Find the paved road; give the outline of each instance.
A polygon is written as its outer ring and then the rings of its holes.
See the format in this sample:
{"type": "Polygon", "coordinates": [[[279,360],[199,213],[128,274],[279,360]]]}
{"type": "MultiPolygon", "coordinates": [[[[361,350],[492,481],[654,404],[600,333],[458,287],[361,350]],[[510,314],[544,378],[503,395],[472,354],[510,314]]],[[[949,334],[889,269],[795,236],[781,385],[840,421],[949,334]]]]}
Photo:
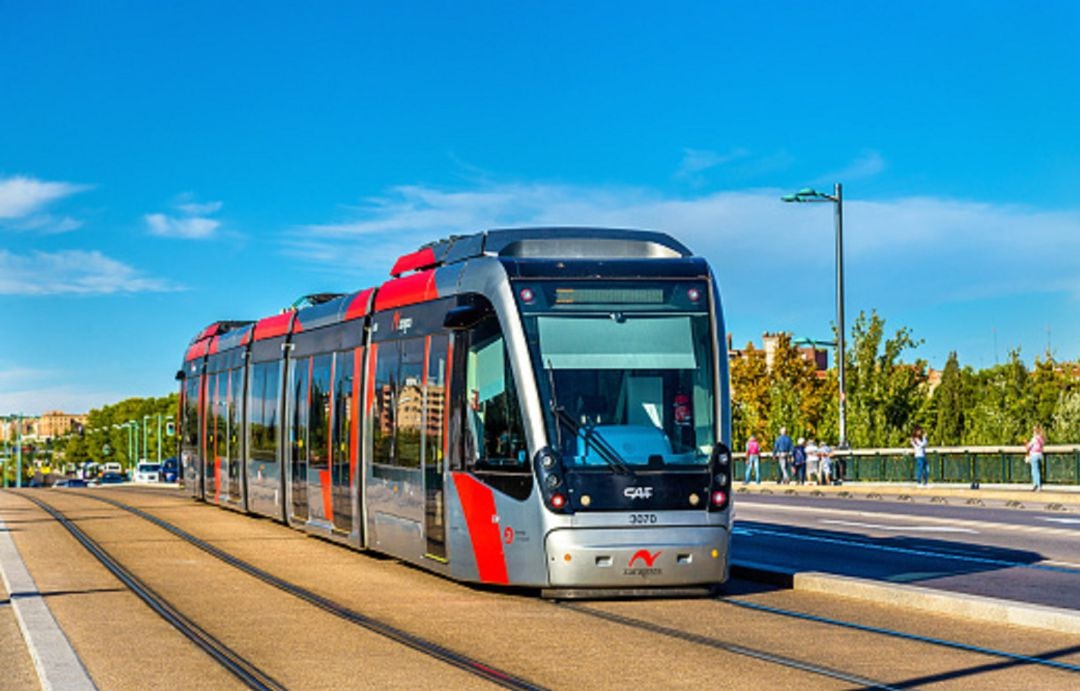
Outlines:
{"type": "Polygon", "coordinates": [[[739,494],[737,501],[733,559],[794,571],[815,571],[882,580],[1072,609],[1080,609],[1080,513],[963,506],[856,498],[739,494]]]}

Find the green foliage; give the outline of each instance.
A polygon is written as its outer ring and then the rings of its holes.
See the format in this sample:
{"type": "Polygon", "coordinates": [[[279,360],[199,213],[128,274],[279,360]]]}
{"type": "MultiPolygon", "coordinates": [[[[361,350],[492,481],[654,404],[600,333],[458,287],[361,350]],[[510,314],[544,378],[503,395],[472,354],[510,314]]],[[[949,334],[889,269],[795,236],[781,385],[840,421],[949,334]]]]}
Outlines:
{"type": "MultiPolygon", "coordinates": [[[[874,312],[856,317],[846,351],[847,438],[855,448],[904,446],[915,424],[927,429],[932,445],[1013,445],[1025,442],[1035,424],[1043,426],[1051,443],[1080,443],[1080,363],[1057,363],[1049,353],[1037,359],[1029,371],[1017,350],[1010,353],[1008,362],[978,371],[961,364],[956,353],[950,353],[937,388],[930,392],[928,362],[908,355],[921,344],[905,326],[888,336],[883,318],[874,312]]],[[[741,449],[751,433],[757,435],[767,448],[783,425],[793,437],[804,436],[836,443],[838,428],[838,385],[835,365],[821,379],[812,364],[800,358],[789,337],[782,334],[770,369],[763,351],[748,345],[743,356],[731,362],[734,444],[741,449]]]]}
{"type": "Polygon", "coordinates": [[[108,461],[120,462],[126,469],[136,464],[135,451],[139,449],[139,457],[157,458],[158,415],[161,419],[162,457],[175,456],[176,440],[165,435],[165,420],[170,417],[175,421],[178,402],[178,395],[174,393],[160,398],[133,398],[90,411],[87,424],[81,434],[74,434],[59,441],[58,447],[63,453],[65,463],[81,463],[89,461],[100,463],[108,461]],[[144,440],[144,420],[146,424],[145,436],[146,446],[143,450],[144,440]],[[137,428],[137,440],[134,433],[137,428]]]}
{"type": "Polygon", "coordinates": [[[885,320],[874,311],[868,316],[862,311],[856,319],[852,329],[851,346],[847,353],[847,373],[845,387],[847,398],[847,435],[849,444],[856,447],[876,447],[899,446],[909,437],[926,398],[927,362],[920,359],[911,364],[903,363],[900,359],[904,352],[918,347],[922,341],[916,341],[906,327],[899,329],[891,338],[885,338],[885,320]]]}

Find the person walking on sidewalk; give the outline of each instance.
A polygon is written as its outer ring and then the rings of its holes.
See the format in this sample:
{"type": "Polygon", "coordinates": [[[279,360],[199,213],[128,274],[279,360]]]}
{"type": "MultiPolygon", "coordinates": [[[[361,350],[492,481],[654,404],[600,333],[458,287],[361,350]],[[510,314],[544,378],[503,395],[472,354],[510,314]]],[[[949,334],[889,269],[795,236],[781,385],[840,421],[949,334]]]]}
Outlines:
{"type": "Polygon", "coordinates": [[[789,469],[793,447],[792,439],[787,433],[785,427],[781,427],[779,435],[774,442],[773,447],[773,455],[779,470],[781,476],[777,479],[777,483],[786,484],[790,483],[789,469]]]}
{"type": "Polygon", "coordinates": [[[752,470],[754,476],[755,484],[760,484],[759,464],[760,450],[760,446],[754,435],[751,435],[746,446],[746,468],[744,481],[744,485],[749,484],[751,473],[752,470]]]}
{"type": "Polygon", "coordinates": [[[807,455],[804,438],[800,437],[792,452],[793,474],[793,480],[797,481],[799,485],[804,485],[806,481],[806,469],[807,455]]]}
{"type": "Polygon", "coordinates": [[[1042,426],[1036,425],[1033,429],[1033,434],[1031,439],[1026,445],[1026,454],[1025,462],[1029,464],[1031,469],[1031,476],[1033,484],[1033,491],[1041,491],[1042,484],[1041,475],[1041,465],[1043,458],[1043,453],[1045,442],[1042,426]]]}
{"type": "Polygon", "coordinates": [[[912,447],[915,460],[916,472],[916,481],[918,486],[925,487],[928,485],[928,465],[926,455],[926,450],[928,442],[927,437],[921,426],[916,426],[913,431],[910,443],[912,447]]]}

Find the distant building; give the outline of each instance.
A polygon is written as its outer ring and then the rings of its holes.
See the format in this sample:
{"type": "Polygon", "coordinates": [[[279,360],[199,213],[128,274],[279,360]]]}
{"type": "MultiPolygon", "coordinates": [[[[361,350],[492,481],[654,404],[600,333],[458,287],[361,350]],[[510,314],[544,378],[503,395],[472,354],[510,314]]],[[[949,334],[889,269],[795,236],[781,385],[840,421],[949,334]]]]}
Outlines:
{"type": "Polygon", "coordinates": [[[73,414],[60,411],[49,411],[40,416],[27,416],[18,420],[11,418],[0,421],[0,441],[13,441],[17,436],[31,440],[45,440],[63,436],[81,430],[87,423],[88,416],[84,414],[73,414]]]}
{"type": "Polygon", "coordinates": [[[60,411],[48,411],[38,418],[35,427],[35,431],[38,438],[43,439],[59,437],[78,431],[87,424],[88,416],[84,414],[71,414],[60,411]]]}
{"type": "MultiPolygon", "coordinates": [[[[827,348],[821,346],[821,342],[808,339],[796,340],[792,336],[791,340],[795,344],[797,352],[800,358],[814,365],[815,373],[818,378],[825,378],[829,365],[829,352],[827,348]]],[[[779,332],[773,333],[767,332],[762,335],[762,344],[761,349],[764,351],[767,371],[772,369],[781,338],[786,332],[779,332]]],[[[727,337],[729,359],[740,359],[746,357],[746,350],[733,348],[732,343],[732,337],[729,333],[727,337]]]]}

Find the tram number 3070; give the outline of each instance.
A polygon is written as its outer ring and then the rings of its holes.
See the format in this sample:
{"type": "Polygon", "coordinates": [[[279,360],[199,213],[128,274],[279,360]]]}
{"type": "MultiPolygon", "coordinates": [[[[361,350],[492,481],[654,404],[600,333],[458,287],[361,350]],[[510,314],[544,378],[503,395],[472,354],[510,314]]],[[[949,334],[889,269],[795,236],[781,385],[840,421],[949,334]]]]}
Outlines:
{"type": "Polygon", "coordinates": [[[637,525],[658,524],[658,515],[651,513],[635,513],[630,515],[630,525],[637,525]]]}

